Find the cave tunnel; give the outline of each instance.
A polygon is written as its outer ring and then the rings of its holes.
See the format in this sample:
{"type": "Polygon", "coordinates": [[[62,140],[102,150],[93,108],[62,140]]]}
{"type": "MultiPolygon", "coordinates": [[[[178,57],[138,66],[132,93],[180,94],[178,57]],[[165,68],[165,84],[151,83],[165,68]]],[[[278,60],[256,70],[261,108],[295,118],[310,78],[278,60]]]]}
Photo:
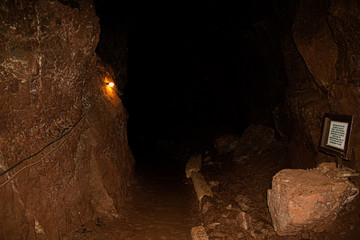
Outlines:
{"type": "Polygon", "coordinates": [[[237,3],[230,1],[208,0],[172,2],[168,1],[143,2],[102,0],[19,0],[0,2],[0,90],[0,187],[1,203],[0,239],[158,239],[162,240],[201,239],[357,239],[360,232],[359,179],[360,163],[358,159],[360,137],[358,123],[360,42],[358,38],[360,8],[356,1],[260,0],[237,3]],[[327,113],[340,119],[351,119],[343,125],[349,129],[341,140],[346,146],[341,149],[329,147],[330,152],[318,150],[326,131],[324,119],[327,113]]]}
{"type": "MultiPolygon", "coordinates": [[[[161,141],[169,141],[178,144],[194,141],[193,147],[207,141],[224,133],[240,133],[251,124],[261,123],[273,127],[272,110],[283,100],[286,83],[284,64],[280,53],[272,52],[271,61],[279,62],[270,66],[265,66],[267,58],[261,54],[271,54],[260,52],[258,45],[274,44],[273,48],[280,48],[280,41],[266,32],[266,26],[254,26],[259,22],[271,20],[273,10],[270,2],[266,3],[255,2],[251,4],[245,4],[240,8],[230,5],[207,1],[194,3],[170,4],[163,10],[162,4],[146,4],[140,9],[128,3],[121,4],[117,7],[100,0],[98,7],[102,31],[97,51],[104,61],[114,65],[118,64],[116,57],[119,53],[116,47],[121,48],[121,39],[125,39],[128,50],[127,77],[123,92],[124,103],[129,113],[129,140],[135,155],[150,150],[141,148],[147,146],[152,149],[161,141]]],[[[121,69],[116,69],[120,75],[121,69]]]]}

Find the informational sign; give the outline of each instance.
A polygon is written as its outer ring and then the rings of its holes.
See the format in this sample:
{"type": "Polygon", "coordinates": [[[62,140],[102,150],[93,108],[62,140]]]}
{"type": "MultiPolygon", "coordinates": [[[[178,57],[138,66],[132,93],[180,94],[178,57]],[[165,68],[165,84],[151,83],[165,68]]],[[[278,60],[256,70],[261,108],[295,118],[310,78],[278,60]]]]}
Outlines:
{"type": "Polygon", "coordinates": [[[344,150],[347,132],[348,124],[347,122],[331,121],[330,120],[330,125],[328,137],[327,141],[327,145],[333,147],[344,150]]]}
{"type": "Polygon", "coordinates": [[[350,140],[351,130],[352,128],[353,116],[346,115],[330,114],[325,114],[322,132],[319,149],[321,151],[347,160],[348,151],[348,147],[350,140]]]}

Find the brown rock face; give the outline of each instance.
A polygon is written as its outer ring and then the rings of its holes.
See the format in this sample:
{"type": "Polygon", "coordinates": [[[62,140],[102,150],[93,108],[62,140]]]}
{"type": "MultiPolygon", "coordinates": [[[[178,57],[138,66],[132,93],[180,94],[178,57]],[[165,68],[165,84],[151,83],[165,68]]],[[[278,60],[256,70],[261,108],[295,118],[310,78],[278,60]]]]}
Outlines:
{"type": "MultiPolygon", "coordinates": [[[[294,154],[294,159],[304,155],[303,159],[315,159],[320,137],[323,117],[325,113],[334,113],[358,116],[360,112],[359,106],[360,102],[359,72],[360,46],[359,38],[360,14],[360,8],[357,1],[324,1],[300,0],[295,13],[294,22],[289,36],[285,40],[283,46],[284,57],[286,65],[289,87],[287,93],[287,100],[294,118],[294,129],[293,147],[301,150],[294,154]],[[310,144],[303,146],[305,142],[310,144]]],[[[356,116],[352,133],[350,151],[355,154],[350,155],[350,167],[360,171],[360,143],[359,119],[356,116]]],[[[311,163],[304,162],[293,167],[312,167],[311,163]]]]}
{"type": "Polygon", "coordinates": [[[105,84],[113,76],[97,59],[95,53],[100,29],[92,1],[85,0],[73,1],[4,1],[0,3],[0,131],[0,173],[22,160],[38,152],[38,154],[26,160],[10,171],[0,176],[0,239],[66,239],[66,233],[77,228],[86,221],[102,214],[116,216],[124,198],[132,175],[133,159],[127,143],[127,134],[126,129],[127,115],[116,93],[116,88],[111,88],[105,84]]]}
{"type": "Polygon", "coordinates": [[[304,230],[322,231],[329,227],[336,218],[343,205],[353,200],[359,191],[352,183],[345,179],[336,177],[340,170],[336,168],[335,163],[322,163],[318,168],[310,170],[300,170],[286,169],[279,172],[273,177],[272,185],[272,189],[268,191],[268,204],[274,228],[277,234],[281,236],[292,235],[304,230]]]}
{"type": "Polygon", "coordinates": [[[333,39],[332,34],[327,22],[327,9],[328,1],[305,1],[300,1],[299,7],[293,27],[293,32],[294,40],[309,69],[313,76],[315,81],[319,85],[326,85],[336,80],[336,72],[335,65],[337,60],[338,48],[333,39]],[[317,21],[314,21],[314,16],[317,16],[317,21]],[[322,70],[327,68],[327,71],[322,70]]]}

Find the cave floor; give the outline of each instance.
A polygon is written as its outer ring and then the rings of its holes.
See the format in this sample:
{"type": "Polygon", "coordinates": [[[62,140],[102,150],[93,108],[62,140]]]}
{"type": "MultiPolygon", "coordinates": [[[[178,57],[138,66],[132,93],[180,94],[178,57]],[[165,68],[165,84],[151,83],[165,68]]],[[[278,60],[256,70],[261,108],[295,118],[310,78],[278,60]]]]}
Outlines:
{"type": "Polygon", "coordinates": [[[135,168],[135,182],[131,188],[129,199],[125,202],[124,207],[120,212],[120,216],[114,219],[102,218],[89,222],[76,232],[72,239],[106,239],[156,240],[186,240],[191,239],[190,229],[196,224],[198,217],[198,203],[193,189],[191,185],[187,184],[185,177],[185,163],[166,158],[160,154],[151,154],[147,159],[142,158],[135,168]]]}
{"type": "MultiPolygon", "coordinates": [[[[225,155],[218,155],[210,150],[202,156],[207,159],[203,164],[201,171],[209,185],[210,183],[215,198],[203,201],[204,204],[200,207],[191,182],[185,178],[185,170],[186,160],[192,155],[187,151],[179,151],[175,154],[170,154],[166,157],[157,155],[149,156],[146,162],[142,161],[136,168],[136,180],[130,194],[131,198],[126,201],[118,219],[109,219],[103,218],[87,223],[71,239],[93,239],[166,240],[191,240],[191,228],[200,225],[204,226],[210,240],[264,239],[283,240],[311,239],[315,240],[326,239],[330,240],[335,239],[343,240],[352,239],[357,239],[360,234],[360,221],[359,196],[352,202],[347,204],[336,220],[333,228],[321,233],[307,232],[292,236],[283,237],[277,236],[273,229],[266,202],[266,192],[270,188],[273,175],[280,170],[287,167],[286,164],[288,155],[286,145],[279,143],[274,143],[271,148],[257,155],[250,156],[239,162],[233,162],[225,155]],[[240,208],[246,210],[247,226],[241,225],[244,219],[239,219],[240,208]]],[[[354,183],[359,187],[360,179],[353,179],[354,183]]]]}

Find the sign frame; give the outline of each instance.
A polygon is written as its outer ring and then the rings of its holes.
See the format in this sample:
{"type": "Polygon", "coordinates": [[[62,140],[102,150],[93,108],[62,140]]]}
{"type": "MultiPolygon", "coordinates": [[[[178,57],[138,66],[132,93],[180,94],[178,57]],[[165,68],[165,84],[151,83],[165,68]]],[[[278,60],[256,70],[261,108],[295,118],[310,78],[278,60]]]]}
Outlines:
{"type": "Polygon", "coordinates": [[[319,147],[319,151],[332,155],[338,157],[348,161],[350,140],[353,122],[353,115],[332,114],[328,113],[324,115],[324,119],[321,136],[319,147]]]}

